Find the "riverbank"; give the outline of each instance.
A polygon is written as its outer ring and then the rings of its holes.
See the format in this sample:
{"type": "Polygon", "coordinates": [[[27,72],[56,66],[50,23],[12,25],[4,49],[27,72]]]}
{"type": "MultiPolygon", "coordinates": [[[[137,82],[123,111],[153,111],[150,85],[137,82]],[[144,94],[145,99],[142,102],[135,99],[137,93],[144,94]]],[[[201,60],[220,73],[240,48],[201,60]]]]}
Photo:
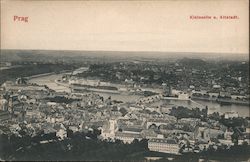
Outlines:
{"type": "Polygon", "coordinates": [[[74,65],[53,64],[48,64],[50,63],[46,64],[40,64],[34,65],[36,64],[21,65],[13,67],[13,68],[1,70],[0,73],[1,77],[0,78],[0,85],[4,83],[6,81],[15,81],[17,77],[18,78],[22,78],[20,77],[27,78],[35,78],[35,77],[39,78],[42,76],[50,75],[52,74],[63,73],[66,71],[70,71],[75,68],[74,65]]]}
{"type": "MultiPolygon", "coordinates": [[[[174,100],[172,98],[166,103],[174,106],[178,105],[183,106],[190,106],[192,103],[191,107],[195,108],[196,107],[204,108],[206,105],[208,108],[208,113],[211,114],[214,112],[218,112],[223,114],[223,113],[232,111],[237,112],[238,112],[239,116],[245,117],[249,116],[249,106],[247,105],[232,104],[230,105],[222,105],[219,103],[215,101],[192,99],[192,101],[187,100],[187,101],[174,100]]],[[[31,79],[28,81],[31,83],[35,83],[39,85],[47,85],[49,88],[58,92],[71,92],[70,88],[64,84],[57,84],[55,80],[61,79],[64,74],[65,73],[59,73],[61,74],[56,74],[48,75],[31,79]]],[[[143,97],[142,95],[138,95],[132,94],[134,95],[124,93],[116,94],[107,93],[103,92],[93,92],[103,96],[105,100],[106,99],[110,97],[114,100],[133,103],[135,102],[139,99],[143,97]]]]}
{"type": "Polygon", "coordinates": [[[230,99],[214,98],[209,97],[209,98],[200,97],[192,96],[191,99],[200,100],[208,101],[212,101],[217,102],[223,105],[224,103],[224,105],[229,104],[233,104],[244,105],[249,106],[250,102],[248,101],[242,101],[230,99]]]}

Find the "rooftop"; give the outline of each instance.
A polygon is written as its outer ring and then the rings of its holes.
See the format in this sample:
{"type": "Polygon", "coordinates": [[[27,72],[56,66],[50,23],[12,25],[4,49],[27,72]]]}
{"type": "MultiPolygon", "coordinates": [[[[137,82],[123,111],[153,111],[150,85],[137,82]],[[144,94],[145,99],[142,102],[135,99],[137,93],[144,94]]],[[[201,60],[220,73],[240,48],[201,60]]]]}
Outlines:
{"type": "Polygon", "coordinates": [[[173,139],[162,139],[152,138],[154,139],[150,139],[148,142],[162,143],[171,144],[177,144],[177,141],[173,139]]]}

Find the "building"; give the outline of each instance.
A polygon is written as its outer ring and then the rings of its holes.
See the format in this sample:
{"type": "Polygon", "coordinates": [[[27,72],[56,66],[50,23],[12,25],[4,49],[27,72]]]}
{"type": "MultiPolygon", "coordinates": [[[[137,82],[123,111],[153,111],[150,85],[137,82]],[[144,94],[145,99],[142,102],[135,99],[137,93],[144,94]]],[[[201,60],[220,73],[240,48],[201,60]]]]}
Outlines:
{"type": "Polygon", "coordinates": [[[162,84],[164,96],[172,96],[172,90],[171,86],[166,84],[167,83],[164,83],[162,84]]]}
{"type": "Polygon", "coordinates": [[[8,101],[7,100],[2,98],[1,100],[0,98],[0,110],[7,111],[8,111],[8,101]]]}
{"type": "Polygon", "coordinates": [[[119,139],[120,140],[124,142],[122,143],[127,143],[129,144],[131,143],[136,139],[140,140],[138,141],[142,140],[142,138],[141,134],[134,133],[130,132],[116,132],[115,135],[115,139],[119,139]]]}
{"type": "Polygon", "coordinates": [[[150,139],[148,142],[148,147],[150,151],[154,151],[159,152],[166,153],[179,155],[180,153],[179,154],[180,149],[179,145],[176,140],[172,139],[161,139],[153,138],[155,139],[150,139]]]}
{"type": "Polygon", "coordinates": [[[188,94],[184,92],[180,92],[178,95],[178,99],[183,100],[189,100],[189,95],[188,94]]]}
{"type": "Polygon", "coordinates": [[[207,142],[207,144],[210,140],[210,128],[204,127],[196,127],[194,134],[194,138],[198,140],[198,141],[207,142]]]}
{"type": "Polygon", "coordinates": [[[62,124],[58,125],[54,128],[57,130],[56,135],[60,140],[62,140],[66,138],[67,136],[67,132],[65,126],[62,124]]]}
{"type": "Polygon", "coordinates": [[[8,111],[4,111],[0,110],[0,121],[2,121],[10,119],[11,117],[10,113],[8,111]]]}
{"type": "Polygon", "coordinates": [[[43,86],[26,85],[19,84],[15,84],[12,82],[8,82],[10,81],[6,82],[1,86],[7,91],[12,91],[14,92],[27,91],[25,92],[30,91],[46,91],[46,88],[43,86]]]}
{"type": "Polygon", "coordinates": [[[113,119],[110,119],[108,125],[104,125],[102,129],[101,130],[101,135],[104,139],[108,139],[109,138],[114,139],[115,135],[115,133],[118,129],[117,124],[117,120],[113,119]]]}
{"type": "Polygon", "coordinates": [[[150,129],[144,129],[146,130],[142,130],[141,133],[142,137],[146,139],[159,138],[160,138],[159,135],[160,134],[157,134],[154,130],[150,129]]]}
{"type": "Polygon", "coordinates": [[[225,119],[236,118],[240,117],[239,116],[238,112],[225,112],[224,115],[225,115],[225,119]]]}
{"type": "Polygon", "coordinates": [[[174,116],[166,115],[166,117],[164,118],[152,118],[148,119],[148,121],[146,123],[146,128],[148,128],[152,125],[154,125],[158,127],[161,125],[167,125],[168,123],[172,123],[176,121],[176,118],[174,116]]]}

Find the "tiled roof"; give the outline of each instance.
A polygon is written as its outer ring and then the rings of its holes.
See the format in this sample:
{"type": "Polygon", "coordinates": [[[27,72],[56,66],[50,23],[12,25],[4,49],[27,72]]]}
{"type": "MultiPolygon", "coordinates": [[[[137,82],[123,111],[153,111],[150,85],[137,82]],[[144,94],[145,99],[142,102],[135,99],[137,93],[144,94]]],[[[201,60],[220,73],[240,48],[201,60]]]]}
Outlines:
{"type": "Polygon", "coordinates": [[[172,139],[161,139],[153,138],[155,139],[150,139],[149,142],[155,142],[160,143],[173,144],[177,144],[176,140],[172,139]]]}

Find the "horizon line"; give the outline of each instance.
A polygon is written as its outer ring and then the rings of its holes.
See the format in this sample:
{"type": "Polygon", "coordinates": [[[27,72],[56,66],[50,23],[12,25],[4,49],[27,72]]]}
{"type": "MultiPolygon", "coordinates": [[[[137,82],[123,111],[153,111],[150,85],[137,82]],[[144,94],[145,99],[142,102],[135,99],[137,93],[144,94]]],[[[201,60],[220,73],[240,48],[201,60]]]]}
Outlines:
{"type": "Polygon", "coordinates": [[[125,50],[127,51],[123,50],[120,51],[116,50],[85,50],[71,49],[73,50],[67,49],[5,49],[1,48],[0,50],[10,50],[15,51],[13,50],[28,51],[65,51],[82,52],[128,52],[126,53],[131,52],[135,52],[140,53],[138,52],[148,53],[152,52],[159,53],[178,53],[195,54],[222,54],[226,55],[224,54],[233,55],[249,55],[249,51],[248,53],[234,53],[224,52],[226,53],[222,52],[185,52],[169,51],[143,51],[139,50],[137,51],[131,50],[133,51],[125,50]]]}

